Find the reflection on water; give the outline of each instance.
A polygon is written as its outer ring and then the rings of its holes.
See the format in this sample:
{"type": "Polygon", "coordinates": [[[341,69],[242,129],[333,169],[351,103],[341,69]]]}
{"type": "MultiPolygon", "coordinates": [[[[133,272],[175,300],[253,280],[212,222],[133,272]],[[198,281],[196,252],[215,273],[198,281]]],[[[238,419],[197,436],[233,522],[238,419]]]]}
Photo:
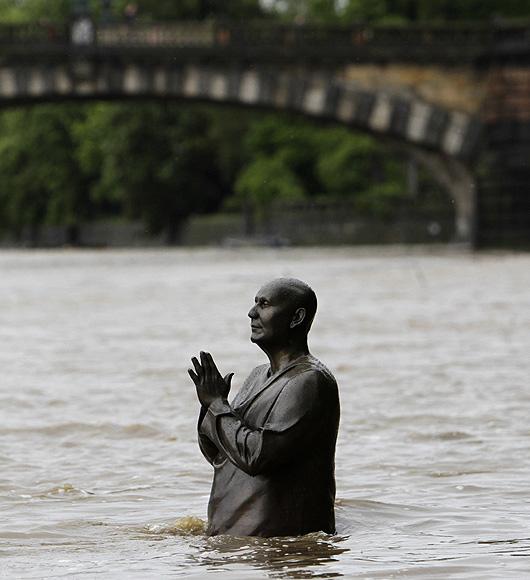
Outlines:
{"type": "Polygon", "coordinates": [[[236,564],[242,564],[266,571],[273,578],[329,578],[343,576],[342,573],[329,571],[330,564],[336,561],[339,555],[348,551],[347,547],[341,545],[345,538],[318,533],[296,538],[291,537],[279,538],[241,538],[225,536],[220,536],[207,539],[197,546],[196,563],[209,569],[236,564]]]}
{"type": "Polygon", "coordinates": [[[234,250],[73,252],[0,252],[0,488],[0,571],[6,578],[202,578],[206,575],[225,579],[280,578],[455,578],[489,580],[528,578],[530,551],[528,482],[530,478],[530,433],[528,422],[530,359],[530,256],[497,254],[466,255],[443,250],[382,249],[234,250]],[[212,473],[197,447],[195,430],[197,406],[194,389],[186,374],[189,357],[204,348],[211,350],[223,372],[236,371],[234,391],[263,356],[248,340],[248,309],[261,282],[279,275],[295,275],[313,284],[320,304],[311,339],[312,351],[335,372],[341,389],[342,419],[337,452],[337,536],[314,534],[299,538],[254,539],[204,536],[204,522],[212,473]]]}

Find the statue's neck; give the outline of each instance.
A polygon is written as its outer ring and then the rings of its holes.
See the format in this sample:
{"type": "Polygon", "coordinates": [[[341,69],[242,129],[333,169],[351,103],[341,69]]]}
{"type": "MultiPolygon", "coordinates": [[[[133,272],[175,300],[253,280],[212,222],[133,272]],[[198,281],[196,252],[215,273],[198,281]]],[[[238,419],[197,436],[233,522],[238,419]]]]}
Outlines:
{"type": "Polygon", "coordinates": [[[263,349],[269,359],[270,365],[270,371],[272,375],[282,371],[286,367],[300,357],[309,355],[309,351],[306,340],[302,343],[295,345],[290,345],[289,347],[274,349],[263,349]]]}

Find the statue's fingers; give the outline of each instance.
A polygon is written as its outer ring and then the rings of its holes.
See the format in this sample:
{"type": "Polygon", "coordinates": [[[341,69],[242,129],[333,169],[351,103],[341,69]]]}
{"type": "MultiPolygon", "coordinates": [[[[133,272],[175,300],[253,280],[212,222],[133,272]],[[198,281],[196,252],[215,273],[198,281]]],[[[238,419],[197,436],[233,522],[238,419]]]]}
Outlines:
{"type": "Polygon", "coordinates": [[[192,357],[191,361],[192,361],[196,373],[199,378],[202,378],[203,374],[203,370],[196,357],[192,357]]]}
{"type": "Polygon", "coordinates": [[[196,373],[190,368],[188,369],[188,373],[190,377],[196,386],[199,381],[199,379],[196,373]]]}
{"type": "Polygon", "coordinates": [[[211,354],[209,353],[205,353],[209,362],[210,367],[213,374],[213,375],[217,375],[221,376],[219,371],[215,363],[211,354]]]}
{"type": "Polygon", "coordinates": [[[207,381],[211,380],[212,374],[209,361],[205,352],[201,350],[200,355],[200,356],[202,367],[204,371],[204,377],[207,381]]]}

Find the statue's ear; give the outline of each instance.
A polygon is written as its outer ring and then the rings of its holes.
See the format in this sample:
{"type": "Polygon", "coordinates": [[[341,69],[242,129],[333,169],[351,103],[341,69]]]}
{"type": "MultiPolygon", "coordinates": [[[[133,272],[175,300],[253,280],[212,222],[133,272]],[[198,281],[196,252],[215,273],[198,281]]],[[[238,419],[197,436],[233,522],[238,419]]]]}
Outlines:
{"type": "Polygon", "coordinates": [[[304,308],[298,308],[293,316],[292,320],[290,324],[290,328],[292,329],[298,326],[305,320],[306,314],[306,309],[304,308]]]}

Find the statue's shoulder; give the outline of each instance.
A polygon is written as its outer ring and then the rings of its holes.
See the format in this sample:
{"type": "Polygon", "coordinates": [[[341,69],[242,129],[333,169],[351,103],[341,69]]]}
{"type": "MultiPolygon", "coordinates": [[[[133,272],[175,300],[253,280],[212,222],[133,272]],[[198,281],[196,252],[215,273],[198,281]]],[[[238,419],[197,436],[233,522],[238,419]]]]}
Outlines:
{"type": "Polygon", "coordinates": [[[250,387],[257,381],[262,380],[267,373],[269,365],[265,364],[255,366],[245,380],[243,386],[244,388],[250,387]]]}
{"type": "Polygon", "coordinates": [[[243,383],[240,389],[233,400],[233,404],[237,406],[244,400],[247,398],[254,388],[264,381],[264,377],[265,377],[267,373],[268,365],[263,364],[254,368],[246,378],[243,383]]]}
{"type": "Polygon", "coordinates": [[[268,364],[262,364],[253,368],[248,378],[259,376],[260,376],[264,373],[267,373],[269,366],[268,364]]]}
{"type": "Polygon", "coordinates": [[[337,385],[336,380],[334,376],[327,366],[314,356],[310,355],[305,358],[305,359],[300,366],[299,372],[306,373],[322,384],[328,384],[337,385]]]}

